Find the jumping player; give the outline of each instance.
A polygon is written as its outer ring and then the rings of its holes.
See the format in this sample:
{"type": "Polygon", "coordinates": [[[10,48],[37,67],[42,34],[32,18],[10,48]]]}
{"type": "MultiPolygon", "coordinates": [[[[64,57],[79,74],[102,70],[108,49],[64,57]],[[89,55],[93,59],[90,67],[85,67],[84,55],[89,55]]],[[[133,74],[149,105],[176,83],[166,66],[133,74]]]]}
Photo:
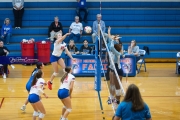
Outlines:
{"type": "Polygon", "coordinates": [[[42,97],[40,97],[42,93],[47,99],[48,97],[44,92],[43,90],[45,89],[44,87],[46,84],[45,80],[41,77],[43,77],[43,72],[40,70],[38,70],[35,74],[32,82],[30,91],[29,95],[28,100],[31,104],[34,110],[33,116],[33,120],[36,120],[36,117],[39,117],[39,120],[42,120],[44,117],[46,113],[45,109],[40,99],[42,97]],[[40,112],[40,113],[38,112],[39,110],[40,112]]]}
{"type": "MultiPolygon", "coordinates": [[[[36,67],[33,71],[26,85],[26,90],[28,91],[28,95],[29,94],[31,87],[31,86],[35,73],[37,73],[37,72],[40,68],[42,70],[44,68],[44,64],[41,62],[37,62],[36,65],[36,67]]],[[[22,111],[25,111],[26,110],[26,106],[29,102],[28,103],[28,99],[27,99],[24,104],[21,108],[22,111]]]]}
{"type": "Polygon", "coordinates": [[[63,33],[59,32],[57,34],[56,32],[55,38],[57,39],[54,43],[54,49],[50,59],[54,72],[51,77],[49,81],[48,82],[48,87],[51,91],[52,90],[52,86],[53,80],[57,75],[58,77],[59,72],[58,74],[59,70],[58,72],[58,65],[60,65],[63,69],[64,72],[65,66],[64,60],[61,57],[62,52],[65,50],[66,54],[72,59],[74,60],[74,59],[71,54],[68,50],[66,46],[66,43],[62,41],[69,35],[70,35],[70,33],[66,33],[63,37],[62,34],[63,33]]]}
{"type": "MultiPolygon", "coordinates": [[[[122,95],[122,91],[119,84],[116,76],[115,73],[114,69],[111,62],[110,63],[110,67],[109,65],[110,70],[109,74],[110,78],[110,99],[109,97],[108,102],[110,105],[113,101],[115,104],[119,104],[120,102],[120,96],[122,95]],[[116,98],[113,97],[116,96],[116,98]]],[[[120,61],[120,56],[123,54],[122,49],[122,44],[117,42],[119,41],[116,39],[113,40],[113,39],[109,39],[110,44],[111,56],[115,65],[115,68],[121,81],[122,81],[123,71],[121,68],[120,61]]],[[[109,38],[111,38],[112,37],[110,33],[111,29],[109,26],[108,32],[109,38]]]]}
{"type": "Polygon", "coordinates": [[[61,81],[61,83],[60,87],[58,91],[58,96],[61,101],[62,101],[63,105],[64,105],[62,109],[62,113],[61,120],[67,120],[67,116],[68,116],[72,109],[71,102],[71,96],[73,89],[73,84],[74,86],[75,77],[70,73],[72,73],[72,69],[70,67],[66,67],[65,70],[66,73],[65,73],[61,79],[60,83],[61,81]]]}

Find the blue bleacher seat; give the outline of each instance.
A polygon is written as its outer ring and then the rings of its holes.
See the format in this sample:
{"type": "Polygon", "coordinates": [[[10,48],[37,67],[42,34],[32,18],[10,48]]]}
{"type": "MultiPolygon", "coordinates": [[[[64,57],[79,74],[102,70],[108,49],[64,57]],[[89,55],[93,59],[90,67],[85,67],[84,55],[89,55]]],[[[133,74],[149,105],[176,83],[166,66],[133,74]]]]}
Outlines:
{"type": "MultiPolygon", "coordinates": [[[[105,22],[107,27],[110,26],[112,27],[112,34],[120,34],[122,37],[121,41],[122,41],[125,49],[126,49],[131,40],[135,39],[142,50],[142,46],[147,46],[151,49],[151,54],[146,57],[151,58],[174,58],[175,54],[179,51],[180,45],[180,9],[176,9],[180,7],[180,2],[111,2],[111,4],[108,2],[102,2],[102,17],[105,22]]],[[[11,44],[7,47],[11,50],[11,55],[17,56],[21,55],[20,49],[20,43],[22,39],[26,39],[33,38],[37,41],[45,40],[48,36],[48,27],[53,20],[55,16],[59,17],[60,21],[63,25],[64,33],[68,32],[70,24],[74,21],[76,2],[25,2],[25,10],[23,18],[23,29],[17,30],[13,29],[13,35],[11,40],[11,44]]],[[[14,24],[14,18],[12,10],[12,2],[1,2],[0,7],[0,26],[6,17],[10,18],[13,26],[14,24]]],[[[83,26],[92,26],[93,22],[96,18],[96,14],[100,13],[99,6],[100,6],[99,2],[88,2],[89,13],[88,18],[88,23],[83,23],[83,26]]],[[[83,33],[83,36],[77,44],[78,48],[84,39],[87,39],[91,44],[92,42],[91,35],[83,33]]],[[[64,42],[68,42],[68,38],[66,38],[64,42]]]]}

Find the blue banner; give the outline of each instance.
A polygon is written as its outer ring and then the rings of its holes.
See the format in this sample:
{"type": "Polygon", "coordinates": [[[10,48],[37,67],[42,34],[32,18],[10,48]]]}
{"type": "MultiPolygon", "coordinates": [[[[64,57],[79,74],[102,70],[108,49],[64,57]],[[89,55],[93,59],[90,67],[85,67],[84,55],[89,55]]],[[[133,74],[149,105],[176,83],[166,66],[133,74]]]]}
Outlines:
{"type": "Polygon", "coordinates": [[[0,64],[22,64],[35,63],[39,61],[40,60],[36,59],[33,57],[25,56],[27,57],[17,56],[0,56],[0,64]]]}

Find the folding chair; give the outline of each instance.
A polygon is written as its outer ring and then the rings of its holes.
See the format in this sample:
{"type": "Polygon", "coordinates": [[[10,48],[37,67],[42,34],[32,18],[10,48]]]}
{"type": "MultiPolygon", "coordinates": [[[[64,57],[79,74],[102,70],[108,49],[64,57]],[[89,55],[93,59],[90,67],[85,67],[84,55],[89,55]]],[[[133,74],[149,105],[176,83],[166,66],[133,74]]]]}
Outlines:
{"type": "Polygon", "coordinates": [[[140,56],[140,60],[136,63],[141,65],[140,66],[138,69],[138,73],[139,73],[142,66],[143,65],[144,65],[145,73],[146,71],[146,66],[145,59],[146,51],[141,49],[139,51],[140,56]]]}
{"type": "Polygon", "coordinates": [[[180,74],[180,52],[177,53],[176,62],[176,74],[180,74]]]}

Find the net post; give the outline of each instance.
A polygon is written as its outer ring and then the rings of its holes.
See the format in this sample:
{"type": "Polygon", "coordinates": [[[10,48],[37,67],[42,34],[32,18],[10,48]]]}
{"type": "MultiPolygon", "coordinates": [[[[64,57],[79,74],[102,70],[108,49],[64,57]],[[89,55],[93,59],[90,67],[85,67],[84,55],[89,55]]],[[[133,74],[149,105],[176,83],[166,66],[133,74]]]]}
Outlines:
{"type": "MultiPolygon", "coordinates": [[[[100,48],[100,29],[98,26],[98,34],[96,38],[95,47],[95,67],[96,65],[95,74],[95,89],[98,93],[99,103],[100,101],[100,107],[102,111],[103,109],[102,102],[100,94],[101,88],[101,63],[100,65],[101,62],[99,57],[101,49],[100,48]]],[[[99,27],[99,24],[98,25],[99,27]]]]}

